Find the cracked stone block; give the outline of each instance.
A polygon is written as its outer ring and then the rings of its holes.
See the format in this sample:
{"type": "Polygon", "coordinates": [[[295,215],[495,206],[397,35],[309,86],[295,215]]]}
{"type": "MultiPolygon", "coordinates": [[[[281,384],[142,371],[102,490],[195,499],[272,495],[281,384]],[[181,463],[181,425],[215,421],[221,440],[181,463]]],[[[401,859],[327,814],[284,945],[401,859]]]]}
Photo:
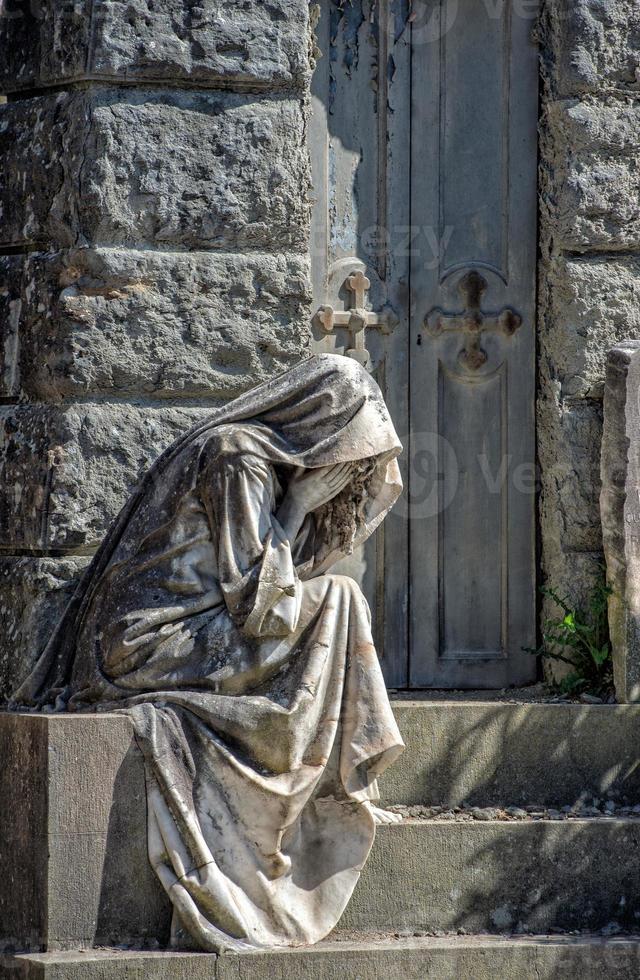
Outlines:
{"type": "MultiPolygon", "coordinates": [[[[600,453],[602,426],[602,407],[600,402],[585,400],[558,402],[552,397],[542,396],[539,401],[539,457],[542,470],[541,523],[543,536],[560,544],[563,550],[592,553],[602,551],[602,540],[599,516],[600,473],[600,453]]],[[[554,585],[552,568],[548,585],[554,585]]]]}
{"type": "Polygon", "coordinates": [[[263,88],[304,87],[309,71],[308,0],[201,0],[197,5],[179,0],[49,0],[6,0],[0,20],[0,48],[3,52],[0,80],[4,92],[63,83],[73,79],[112,78],[161,81],[189,81],[200,84],[263,88]]]}
{"type": "Polygon", "coordinates": [[[0,407],[0,486],[4,488],[0,496],[0,538],[7,553],[33,548],[42,551],[91,550],[97,546],[139,479],[159,453],[192,425],[206,418],[212,408],[99,402],[52,406],[6,405],[0,407]]]}
{"type": "Polygon", "coordinates": [[[146,845],[146,797],[142,756],[135,743],[131,722],[122,716],[0,714],[0,797],[5,804],[0,810],[0,882],[0,948],[21,950],[80,948],[96,945],[160,945],[168,939],[171,906],[149,863],[146,845]]]}
{"type": "Polygon", "coordinates": [[[614,591],[609,600],[609,619],[612,647],[616,692],[619,702],[640,702],[640,340],[628,340],[609,351],[604,402],[604,427],[602,445],[602,479],[601,512],[608,582],[614,591]]]}
{"type": "Polygon", "coordinates": [[[550,0],[544,6],[541,35],[543,56],[543,66],[551,94],[556,98],[563,98],[610,89],[638,90],[638,67],[640,63],[640,6],[637,0],[550,0]]]}
{"type": "Polygon", "coordinates": [[[540,296],[542,311],[539,334],[542,380],[549,378],[549,386],[557,386],[560,398],[580,398],[601,399],[603,395],[607,352],[621,340],[640,334],[640,261],[637,256],[617,256],[609,254],[605,257],[568,258],[559,254],[542,263],[540,278],[540,296]]]}
{"type": "Polygon", "coordinates": [[[554,246],[576,251],[601,249],[610,250],[636,249],[640,243],[640,109],[635,102],[609,99],[605,102],[563,102],[549,104],[542,129],[541,152],[543,162],[541,196],[544,221],[553,228],[554,246]]]}
{"type": "MultiPolygon", "coordinates": [[[[541,560],[544,584],[553,589],[573,607],[586,610],[593,587],[603,582],[602,534],[599,509],[600,479],[600,454],[602,423],[602,405],[600,401],[585,399],[558,401],[550,385],[543,382],[543,391],[538,404],[538,451],[541,483],[540,510],[541,560]]],[[[551,599],[544,597],[541,610],[541,623],[558,616],[559,610],[551,599]]],[[[549,675],[559,678],[566,672],[564,666],[549,662],[544,666],[549,675]]]]}
{"type": "Polygon", "coordinates": [[[50,401],[96,394],[230,398],[289,368],[310,352],[310,301],[307,258],[289,254],[170,253],[111,249],[81,249],[54,253],[32,253],[21,258],[0,256],[0,309],[4,291],[12,307],[19,344],[18,356],[8,360],[0,347],[0,377],[10,375],[22,398],[50,401]]]}
{"type": "Polygon", "coordinates": [[[92,88],[88,90],[41,96],[0,106],[0,150],[6,173],[0,188],[1,244],[14,246],[29,242],[55,248],[83,245],[154,245],[172,249],[306,250],[309,215],[309,164],[305,141],[305,121],[302,103],[296,99],[269,99],[245,93],[92,88]]]}
{"type": "Polygon", "coordinates": [[[0,343],[0,398],[12,398],[17,396],[19,389],[19,323],[22,311],[22,300],[20,284],[22,261],[21,256],[1,256],[0,261],[0,322],[1,326],[0,343]]]}
{"type": "Polygon", "coordinates": [[[0,702],[7,700],[30,673],[72,595],[79,578],[90,559],[86,557],[57,558],[0,556],[0,702]]]}

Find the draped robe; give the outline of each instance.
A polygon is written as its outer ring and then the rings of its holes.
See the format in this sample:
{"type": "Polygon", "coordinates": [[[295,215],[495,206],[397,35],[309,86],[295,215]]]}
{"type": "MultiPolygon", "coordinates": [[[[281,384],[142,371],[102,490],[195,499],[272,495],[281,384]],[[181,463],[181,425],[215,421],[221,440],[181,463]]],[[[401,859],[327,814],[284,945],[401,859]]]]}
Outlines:
{"type": "Polygon", "coordinates": [[[293,467],[371,460],[372,473],[353,545],[365,539],[386,515],[401,488],[395,457],[401,448],[377,386],[361,366],[345,358],[321,354],[216,412],[210,421],[191,430],[160,457],[109,532],[35,670],[15,696],[15,703],[51,710],[128,712],[146,762],[149,858],[174,906],[174,943],[188,935],[197,948],[216,950],[314,943],[333,929],[349,899],[374,840],[374,820],[363,802],[378,800],[376,777],[402,752],[403,744],[392,713],[372,637],[368,606],[355,581],[326,571],[344,554],[341,533],[317,513],[308,515],[295,542],[289,542],[275,515],[293,467]]]}

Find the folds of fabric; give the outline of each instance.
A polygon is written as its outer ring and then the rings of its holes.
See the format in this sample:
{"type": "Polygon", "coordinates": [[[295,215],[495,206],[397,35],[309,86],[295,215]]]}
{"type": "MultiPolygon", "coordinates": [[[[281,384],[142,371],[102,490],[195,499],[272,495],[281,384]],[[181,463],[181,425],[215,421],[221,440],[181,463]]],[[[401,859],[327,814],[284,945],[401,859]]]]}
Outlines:
{"type": "Polygon", "coordinates": [[[390,709],[380,669],[370,637],[367,607],[351,579],[330,575],[303,585],[301,628],[281,645],[297,652],[275,679],[245,695],[175,696],[160,706],[143,702],[129,710],[148,764],[152,821],[149,838],[151,860],[186,930],[205,948],[265,946],[315,943],[335,926],[350,897],[374,840],[374,826],[368,811],[358,804],[377,797],[376,777],[402,751],[402,742],[390,709]]]}

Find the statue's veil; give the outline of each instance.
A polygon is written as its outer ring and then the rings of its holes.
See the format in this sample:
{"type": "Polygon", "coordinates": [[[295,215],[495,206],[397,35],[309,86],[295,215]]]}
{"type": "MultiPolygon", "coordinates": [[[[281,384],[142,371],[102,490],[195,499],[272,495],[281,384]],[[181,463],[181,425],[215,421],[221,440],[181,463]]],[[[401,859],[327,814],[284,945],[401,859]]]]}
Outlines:
{"type": "MultiPolygon", "coordinates": [[[[197,450],[212,438],[228,443],[229,452],[253,452],[277,466],[319,467],[335,463],[376,458],[361,521],[351,545],[355,547],[368,537],[382,521],[403,488],[396,459],[402,449],[379,388],[367,372],[355,361],[338,355],[322,354],[313,356],[274,379],[268,381],[213,412],[205,422],[197,424],[165,450],[146,473],[112,525],[83,576],[65,612],[31,674],[13,696],[11,707],[52,703],[67,684],[74,655],[76,637],[89,604],[109,564],[118,553],[143,502],[153,508],[178,479],[184,455],[197,450]]],[[[333,550],[327,548],[308,574],[320,575],[343,556],[338,546],[333,550]]]]}

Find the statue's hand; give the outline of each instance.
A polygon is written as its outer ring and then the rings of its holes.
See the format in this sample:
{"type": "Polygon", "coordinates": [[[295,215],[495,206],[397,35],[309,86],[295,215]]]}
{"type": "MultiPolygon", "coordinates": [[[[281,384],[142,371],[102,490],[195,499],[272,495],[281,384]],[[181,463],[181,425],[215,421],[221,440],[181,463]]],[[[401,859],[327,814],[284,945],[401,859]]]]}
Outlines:
{"type": "Polygon", "coordinates": [[[314,469],[301,468],[294,473],[289,482],[285,495],[278,511],[277,517],[289,540],[293,542],[307,514],[317,509],[337,495],[347,484],[351,477],[352,463],[342,463],[314,469]]]}
{"type": "Polygon", "coordinates": [[[286,495],[296,507],[305,513],[309,513],[317,509],[337,495],[349,482],[352,466],[351,462],[326,466],[316,469],[299,469],[292,477],[287,488],[286,495]]]}

